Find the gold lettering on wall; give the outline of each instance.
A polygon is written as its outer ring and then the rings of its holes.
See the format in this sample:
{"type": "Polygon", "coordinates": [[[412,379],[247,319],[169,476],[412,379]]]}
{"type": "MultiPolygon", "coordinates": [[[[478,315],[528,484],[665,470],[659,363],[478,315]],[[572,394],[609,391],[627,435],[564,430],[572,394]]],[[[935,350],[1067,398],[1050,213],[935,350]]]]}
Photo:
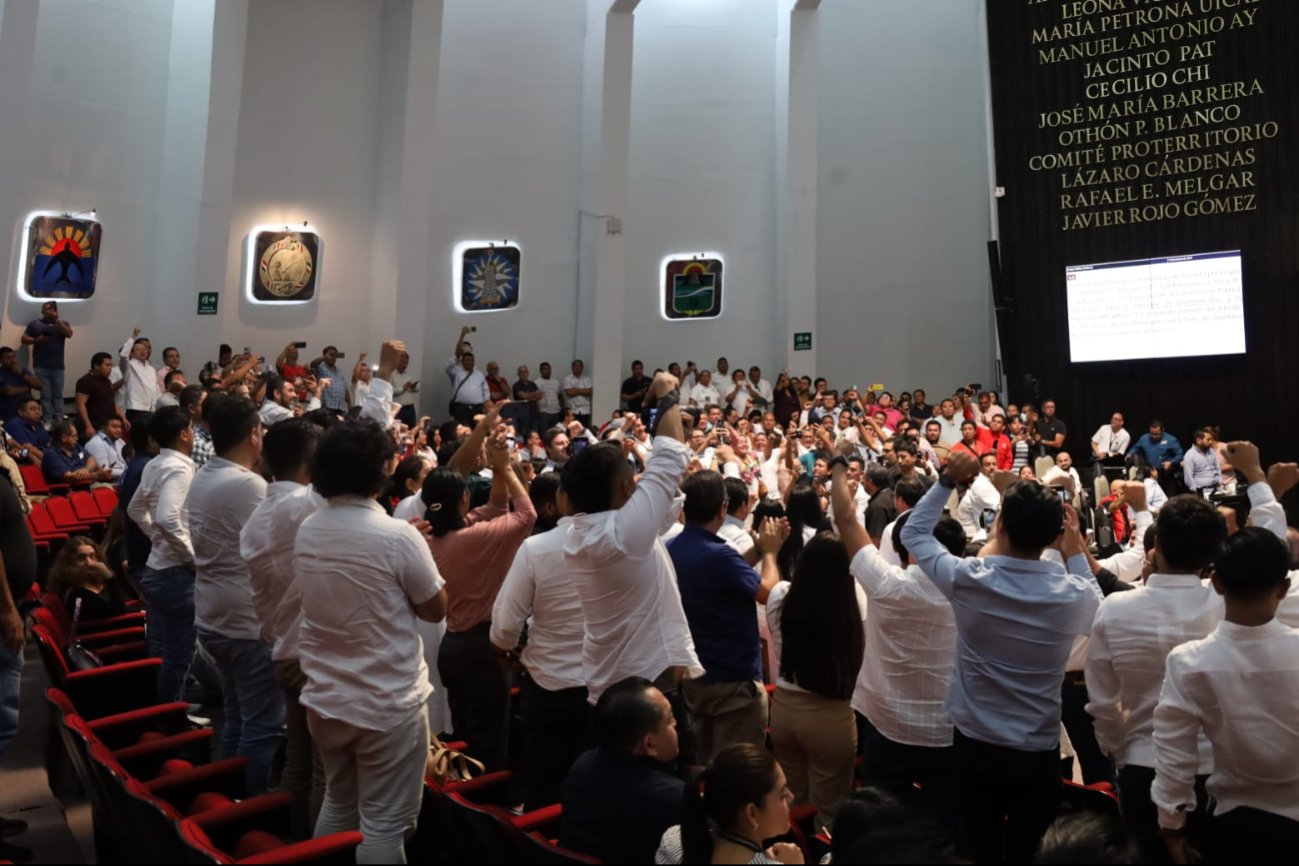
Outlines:
{"type": "Polygon", "coordinates": [[[1066,66],[1076,77],[1081,101],[1038,112],[1036,125],[1041,149],[1027,157],[1030,171],[1053,173],[1058,181],[1059,230],[1070,231],[1257,210],[1258,145],[1281,135],[1278,122],[1258,115],[1267,84],[1259,80],[1219,80],[1217,65],[1222,40],[1230,40],[1234,32],[1264,25],[1269,0],[1025,0],[1041,19],[1031,28],[1030,43],[1039,66],[1066,66]]]}

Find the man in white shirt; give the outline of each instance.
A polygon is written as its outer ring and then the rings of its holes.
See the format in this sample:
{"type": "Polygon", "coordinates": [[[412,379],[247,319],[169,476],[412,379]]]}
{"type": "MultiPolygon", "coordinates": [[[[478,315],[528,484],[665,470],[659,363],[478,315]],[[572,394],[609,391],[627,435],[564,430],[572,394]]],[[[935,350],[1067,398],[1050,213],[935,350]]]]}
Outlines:
{"type": "Polygon", "coordinates": [[[102,423],[98,432],[85,445],[86,452],[95,459],[96,464],[101,468],[110,469],[112,481],[118,481],[126,467],[126,461],[123,454],[125,444],[121,419],[113,416],[102,423]]]}
{"type": "Polygon", "coordinates": [[[323,501],[310,486],[310,471],[321,429],[303,418],[278,424],[264,433],[261,464],[274,480],[266,488],[266,495],[240,531],[240,553],[247,566],[253,601],[264,640],[272,645],[271,656],[275,679],[282,690],[285,710],[286,734],[284,765],[279,787],[293,795],[292,822],[296,836],[311,837],[324,789],[324,771],[314,749],[300,697],[305,681],[299,661],[299,635],[302,619],[301,586],[295,581],[294,549],[287,539],[295,539],[303,521],[322,507],[323,501]]]}
{"type": "MultiPolygon", "coordinates": [[[[863,757],[862,775],[866,784],[883,786],[901,797],[914,800],[925,817],[949,824],[955,815],[953,726],[944,706],[955,658],[956,628],[951,605],[897,541],[908,518],[905,513],[895,521],[893,547],[905,565],[890,565],[878,552],[863,527],[849,518],[853,508],[845,465],[837,458],[832,467],[831,499],[842,541],[851,559],[850,570],[869,600],[863,662],[852,701],[853,709],[862,717],[860,751],[863,757]]],[[[965,533],[953,518],[942,518],[934,528],[934,537],[954,555],[962,554],[965,544],[965,533]]]]}
{"type": "Polygon", "coordinates": [[[196,647],[194,554],[189,529],[187,499],[195,468],[189,457],[195,437],[187,414],[177,406],[163,409],[149,420],[150,435],[162,450],[145,466],[139,486],[126,509],[129,516],[153,545],[140,581],[149,617],[149,653],[164,660],[158,678],[158,698],[163,703],[180,701],[196,647]]]}
{"type": "Polygon", "coordinates": [[[1205,862],[1234,862],[1246,851],[1251,862],[1290,863],[1299,840],[1299,732],[1294,721],[1299,715],[1299,633],[1274,618],[1289,588],[1289,552],[1285,544],[1262,527],[1248,527],[1231,536],[1214,560],[1213,588],[1225,598],[1224,619],[1208,637],[1179,645],[1169,655],[1154,719],[1155,779],[1150,794],[1158,809],[1159,824],[1174,862],[1185,862],[1183,831],[1187,814],[1196,808],[1195,777],[1201,762],[1199,741],[1202,734],[1212,747],[1213,768],[1205,789],[1216,805],[1202,848],[1205,862]]]}
{"type": "Polygon", "coordinates": [[[762,378],[761,371],[758,366],[752,366],[749,370],[749,381],[753,388],[754,396],[754,403],[765,410],[769,411],[774,401],[774,393],[770,382],[762,378]]]}
{"type": "MultiPolygon", "coordinates": [[[[309,731],[320,755],[326,778],[325,800],[315,827],[315,836],[359,828],[365,839],[357,850],[358,863],[405,863],[404,841],[413,833],[420,810],[429,740],[427,700],[432,690],[416,621],[439,622],[445,617],[445,587],[424,536],[411,524],[389,517],[375,500],[388,481],[386,469],[395,450],[391,434],[368,423],[342,423],[329,428],[320,439],[312,469],[313,484],[327,504],[302,522],[294,548],[295,585],[300,585],[302,621],[299,637],[299,662],[306,679],[299,701],[307,710],[309,731]]],[[[383,362],[372,392],[391,375],[383,362]]]]}
{"type": "Polygon", "coordinates": [[[571,368],[571,375],[565,377],[563,381],[563,391],[565,404],[573,412],[575,417],[584,427],[589,428],[592,422],[592,404],[591,400],[592,392],[592,382],[590,378],[584,375],[584,364],[580,359],[572,361],[571,368]]]}
{"type": "Polygon", "coordinates": [[[157,371],[149,362],[151,347],[149,340],[140,337],[141,329],[136,325],[131,337],[125,341],[119,352],[123,370],[126,416],[129,424],[134,424],[138,421],[147,421],[148,414],[154,411],[159,392],[157,371]]]}
{"type": "Polygon", "coordinates": [[[701,409],[711,405],[720,405],[721,397],[716,387],[711,384],[712,378],[710,371],[704,369],[698,373],[697,383],[690,389],[688,404],[701,409]]]}
{"type": "Polygon", "coordinates": [[[1094,457],[1100,464],[1112,466],[1122,466],[1127,451],[1131,443],[1130,433],[1124,428],[1124,415],[1114,411],[1109,424],[1101,426],[1090,440],[1094,457]]]}
{"type": "Polygon", "coordinates": [[[733,373],[729,388],[722,401],[736,410],[740,418],[746,418],[749,405],[757,395],[754,386],[747,380],[743,371],[737,369],[733,373]]]}
{"type": "Polygon", "coordinates": [[[560,472],[571,456],[571,443],[567,432],[561,427],[550,427],[542,434],[542,441],[546,450],[547,460],[540,473],[560,472]]]}
{"type": "Polygon", "coordinates": [[[462,329],[452,357],[447,361],[446,372],[451,384],[451,411],[453,416],[459,423],[472,427],[475,423],[475,416],[482,413],[484,404],[488,402],[490,396],[486,377],[475,369],[476,360],[471,348],[465,339],[471,328],[465,325],[462,329]]]}
{"type": "Polygon", "coordinates": [[[748,523],[752,502],[747,484],[741,478],[727,477],[724,482],[728,500],[727,515],[716,534],[739,553],[751,565],[756,564],[759,559],[753,536],[748,527],[748,523]]]}
{"type": "Polygon", "coordinates": [[[963,416],[957,416],[955,402],[950,399],[944,399],[940,407],[940,415],[933,419],[939,423],[939,432],[938,443],[950,449],[962,440],[961,426],[965,420],[963,416]]]}
{"type": "Polygon", "coordinates": [[[536,381],[537,387],[541,394],[541,398],[537,403],[537,410],[539,414],[539,428],[542,433],[548,430],[558,422],[561,412],[560,392],[561,386],[560,382],[552,377],[552,368],[550,363],[542,362],[539,366],[540,377],[536,381]]]}
{"type": "MultiPolygon", "coordinates": [[[[266,395],[259,411],[259,416],[263,424],[268,427],[280,421],[303,414],[304,409],[297,402],[297,394],[292,383],[276,375],[268,377],[266,388],[266,395]]],[[[314,385],[310,400],[304,410],[309,411],[320,408],[319,394],[321,389],[321,383],[317,381],[314,385]]]]}
{"type": "Polygon", "coordinates": [[[174,371],[180,370],[180,357],[179,350],[174,347],[165,347],[162,354],[164,365],[157,370],[157,378],[159,393],[167,393],[166,380],[166,376],[170,373],[174,371]]]}
{"type": "Polygon", "coordinates": [[[195,610],[199,638],[216,662],[222,681],[225,715],[221,737],[222,755],[247,757],[246,782],[251,795],[266,790],[284,722],[283,695],[273,675],[270,644],[263,640],[248,570],[240,551],[240,533],[266,494],[266,482],[255,470],[261,455],[262,427],[255,405],[244,398],[217,394],[208,398],[205,412],[215,454],[194,477],[188,497],[189,519],[196,563],[195,610]]]}
{"type": "MultiPolygon", "coordinates": [[[[408,352],[403,352],[399,359],[397,368],[392,375],[392,385],[396,401],[401,407],[396,418],[409,427],[414,427],[417,422],[417,411],[416,407],[420,382],[408,372],[410,357],[408,352]]],[[[354,405],[361,405],[358,400],[354,405]]]]}
{"type": "Polygon", "coordinates": [[[162,407],[179,405],[179,394],[188,384],[182,371],[176,370],[170,370],[164,378],[164,386],[155,403],[155,410],[162,407]]]}
{"type": "MultiPolygon", "coordinates": [[[[1150,793],[1155,774],[1154,714],[1169,652],[1178,645],[1203,638],[1215,629],[1223,616],[1222,599],[1199,577],[1220,552],[1227,536],[1227,525],[1215,508],[1202,499],[1186,496],[1171,499],[1155,522],[1155,570],[1137,590],[1110,594],[1101,604],[1093,626],[1084,671],[1088,697],[1087,712],[1093,717],[1096,738],[1101,750],[1112,757],[1119,771],[1121,810],[1130,829],[1150,850],[1158,851],[1158,821],[1150,793]]],[[[1214,766],[1205,744],[1196,773],[1205,776],[1214,766]]]]}
{"type": "Polygon", "coordinates": [[[985,538],[992,520],[987,515],[995,515],[1000,507],[1001,496],[992,482],[991,477],[996,471],[996,458],[994,454],[985,454],[980,459],[980,471],[961,498],[955,515],[968,539],[985,538]]]}
{"type": "MultiPolygon", "coordinates": [[[[491,641],[502,652],[515,652],[525,623],[528,628],[528,641],[519,658],[527,673],[520,687],[521,711],[526,755],[524,808],[529,811],[557,801],[564,778],[576,757],[590,745],[591,708],[581,661],[585,626],[580,597],[566,570],[563,546],[570,518],[565,515],[555,528],[527,539],[519,549],[492,606],[491,641]]],[[[567,501],[561,491],[556,497],[561,512],[567,511],[567,501]]]]}
{"type": "Polygon", "coordinates": [[[657,374],[646,399],[660,408],[653,448],[644,473],[636,481],[620,447],[604,443],[584,449],[566,466],[562,482],[574,514],[564,538],[565,566],[578,590],[586,623],[583,651],[583,667],[590,702],[595,703],[607,687],[631,675],[659,681],[687,741],[694,739],[680,685],[682,679],[703,675],[688,627],[670,557],[658,535],[664,529],[688,462],[680,410],[672,393],[678,384],[670,374],[657,374]]]}

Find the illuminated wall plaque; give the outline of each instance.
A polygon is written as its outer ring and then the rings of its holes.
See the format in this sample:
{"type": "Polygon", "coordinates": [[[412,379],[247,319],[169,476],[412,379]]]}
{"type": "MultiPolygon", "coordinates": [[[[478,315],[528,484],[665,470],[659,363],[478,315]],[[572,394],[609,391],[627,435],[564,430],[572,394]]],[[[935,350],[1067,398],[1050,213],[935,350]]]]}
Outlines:
{"type": "Polygon", "coordinates": [[[463,312],[482,312],[514,309],[519,303],[521,251],[517,245],[467,242],[456,247],[457,291],[457,305],[463,312]]]}
{"type": "Polygon", "coordinates": [[[249,234],[247,286],[249,298],[257,303],[301,303],[312,299],[316,293],[321,263],[321,241],[320,236],[305,226],[300,230],[259,227],[249,234]]]}
{"type": "Polygon", "coordinates": [[[22,258],[18,283],[20,295],[29,300],[59,299],[84,300],[93,296],[96,286],[96,277],[102,231],[100,223],[95,220],[48,213],[30,214],[24,226],[22,258]]]}
{"type": "Polygon", "coordinates": [[[665,319],[672,320],[712,319],[720,316],[722,310],[723,262],[719,255],[712,253],[704,253],[692,256],[670,256],[663,261],[662,313],[665,319]]]}

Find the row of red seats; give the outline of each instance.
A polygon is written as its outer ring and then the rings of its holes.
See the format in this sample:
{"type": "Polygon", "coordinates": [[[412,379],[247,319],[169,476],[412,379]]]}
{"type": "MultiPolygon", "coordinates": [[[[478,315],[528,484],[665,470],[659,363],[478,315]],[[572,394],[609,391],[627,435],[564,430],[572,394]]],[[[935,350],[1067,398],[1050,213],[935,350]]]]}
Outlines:
{"type": "Polygon", "coordinates": [[[33,501],[31,511],[27,517],[27,525],[38,547],[48,549],[54,541],[65,541],[72,535],[90,534],[96,529],[107,525],[118,503],[118,497],[114,488],[100,487],[93,490],[73,490],[65,496],[50,496],[42,501],[33,501]]]}
{"type": "Polygon", "coordinates": [[[284,792],[248,797],[244,787],[246,759],[211,760],[212,728],[193,728],[186,703],[155,704],[160,658],[146,658],[142,612],[109,619],[78,622],[77,638],[111,664],[73,672],[63,651],[70,623],[59,599],[47,593],[34,611],[32,630],[53,685],[45,694],[59,721],[59,729],[70,760],[91,801],[99,860],[150,863],[351,863],[362,836],[354,831],[306,841],[292,841],[289,829],[291,797],[284,792]]]}

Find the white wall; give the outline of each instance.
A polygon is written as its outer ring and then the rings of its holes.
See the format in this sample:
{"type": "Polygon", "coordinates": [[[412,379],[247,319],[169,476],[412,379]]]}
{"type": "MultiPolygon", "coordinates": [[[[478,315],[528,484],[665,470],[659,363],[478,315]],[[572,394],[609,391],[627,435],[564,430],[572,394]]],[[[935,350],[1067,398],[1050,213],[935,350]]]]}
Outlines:
{"type": "MultiPolygon", "coordinates": [[[[6,247],[5,339],[17,344],[18,329],[39,314],[39,305],[19,301],[13,286],[22,220],[32,210],[88,211],[96,207],[105,231],[96,296],[86,302],[61,304],[65,317],[78,326],[94,319],[94,328],[79,328],[65,355],[69,376],[80,375],[95,350],[116,350],[138,317],[150,325],[147,304],[140,302],[159,290],[154,264],[167,253],[173,239],[159,229],[155,216],[162,163],[173,0],[111,0],[90,4],[67,0],[43,0],[39,8],[26,104],[2,122],[22,124],[5,138],[10,147],[1,156],[13,178],[3,211],[6,247]]],[[[4,33],[6,41],[22,34],[4,33]]]]}
{"type": "Polygon", "coordinates": [[[558,374],[566,373],[575,341],[582,61],[585,23],[585,0],[447,0],[445,12],[434,138],[423,155],[434,175],[427,317],[421,363],[425,382],[425,411],[443,415],[451,391],[443,369],[462,324],[479,327],[472,339],[479,369],[494,359],[512,382],[516,365],[526,363],[535,377],[539,362],[549,359],[558,374]],[[516,310],[464,315],[453,306],[452,249],[461,240],[506,240],[521,245],[520,303],[516,310]]]}
{"type": "Polygon", "coordinates": [[[711,369],[719,355],[726,355],[733,366],[758,364],[770,371],[776,364],[777,275],[775,245],[776,1],[718,0],[702,4],[685,0],[644,0],[637,9],[633,63],[629,210],[625,222],[628,257],[624,368],[638,357],[650,368],[690,360],[711,369]],[[661,261],[666,254],[716,250],[724,255],[723,316],[703,322],[667,322],[661,317],[661,261]]]}
{"type": "MultiPolygon", "coordinates": [[[[11,290],[20,220],[30,209],[97,209],[106,229],[98,297],[65,313],[78,329],[67,363],[75,373],[95,350],[115,348],[137,322],[161,344],[180,344],[190,371],[223,341],[273,354],[291,339],[338,343],[353,358],[392,334],[407,340],[425,382],[425,411],[440,415],[448,394],[442,366],[460,324],[475,323],[479,361],[499,360],[505,373],[549,359],[561,375],[576,354],[591,362],[592,333],[612,331],[622,338],[621,376],[634,356],[652,366],[691,359],[711,368],[718,355],[776,373],[786,357],[781,217],[787,166],[782,148],[787,65],[779,37],[791,0],[642,0],[635,12],[627,208],[623,218],[627,289],[620,321],[596,322],[578,308],[591,295],[598,220],[578,217],[598,178],[604,0],[6,0],[0,4],[0,202],[11,239],[1,245],[7,333],[38,313],[11,290]],[[318,301],[299,307],[256,307],[243,299],[244,238],[255,223],[298,223],[313,222],[325,243],[318,301]],[[507,238],[523,249],[522,304],[515,311],[471,316],[454,310],[451,253],[459,240],[507,238]],[[726,259],[724,317],[710,322],[666,322],[660,315],[661,259],[668,253],[719,250],[726,259]],[[199,290],[220,292],[219,316],[194,315],[199,290]],[[67,22],[75,23],[75,49],[69,49],[67,22]]],[[[978,4],[963,0],[828,0],[821,4],[816,343],[821,372],[840,382],[922,385],[937,393],[969,377],[991,381],[991,320],[983,242],[988,238],[987,161],[978,4]]]]}
{"type": "MultiPolygon", "coordinates": [[[[391,318],[370,303],[374,200],[377,194],[382,20],[375,7],[350,0],[259,0],[251,5],[246,38],[231,215],[226,276],[218,322],[222,339],[239,349],[246,344],[272,358],[292,339],[308,340],[307,361],[328,343],[336,344],[353,358],[375,340],[375,317],[391,318]],[[321,236],[323,246],[315,302],[299,305],[267,306],[248,302],[242,288],[247,231],[257,224],[299,224],[309,220],[321,236]]],[[[215,345],[202,350],[215,355],[215,345]]]]}
{"type": "Polygon", "coordinates": [[[922,386],[932,395],[950,393],[961,381],[991,382],[993,349],[990,290],[985,244],[990,237],[987,197],[988,180],[982,43],[978,36],[980,4],[962,0],[873,0],[869,3],[827,0],[821,5],[820,170],[818,237],[818,372],[836,382],[863,385],[883,381],[892,391],[922,386]]]}

